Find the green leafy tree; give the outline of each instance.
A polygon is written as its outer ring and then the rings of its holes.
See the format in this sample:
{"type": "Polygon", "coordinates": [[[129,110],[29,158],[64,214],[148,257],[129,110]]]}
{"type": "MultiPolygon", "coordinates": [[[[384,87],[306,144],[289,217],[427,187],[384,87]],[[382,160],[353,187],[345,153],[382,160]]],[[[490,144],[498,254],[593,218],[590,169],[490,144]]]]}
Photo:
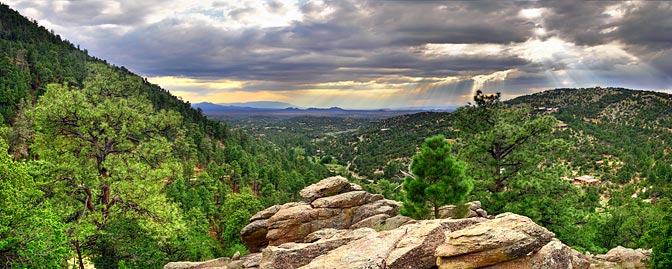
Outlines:
{"type": "Polygon", "coordinates": [[[407,176],[403,184],[403,189],[405,192],[402,213],[415,218],[423,218],[427,216],[432,207],[434,219],[439,217],[439,207],[450,204],[462,204],[473,187],[473,181],[465,175],[465,169],[466,163],[456,160],[452,153],[452,146],[444,136],[439,135],[433,137],[427,138],[421,148],[420,153],[414,156],[410,167],[412,175],[407,176]]]}
{"type": "Polygon", "coordinates": [[[95,249],[96,240],[106,229],[111,221],[125,217],[124,223],[135,222],[158,240],[169,236],[173,221],[177,221],[177,209],[166,198],[162,191],[166,181],[176,177],[181,170],[179,163],[171,153],[171,143],[166,137],[175,131],[181,119],[176,113],[155,110],[149,102],[141,96],[136,77],[128,77],[103,65],[93,64],[89,66],[90,73],[81,90],[54,84],[49,85],[46,92],[38,101],[33,113],[33,120],[36,130],[34,147],[38,155],[50,164],[48,177],[53,179],[53,195],[66,221],[71,244],[79,259],[80,268],[83,268],[82,256],[95,249]]]}
{"type": "Polygon", "coordinates": [[[243,244],[240,236],[240,232],[249,222],[250,217],[263,208],[258,199],[247,189],[243,189],[243,192],[239,193],[232,193],[227,196],[222,208],[224,218],[226,219],[221,223],[223,230],[222,239],[226,245],[227,249],[227,254],[232,254],[237,250],[241,250],[242,255],[247,251],[243,244]]]}
{"type": "Polygon", "coordinates": [[[29,175],[25,166],[19,163],[15,163],[7,153],[8,147],[4,140],[0,137],[0,267],[7,268],[63,268],[67,259],[71,253],[67,243],[64,225],[52,209],[51,205],[43,199],[44,193],[39,190],[33,178],[29,175]]]}
{"type": "Polygon", "coordinates": [[[456,113],[455,127],[459,130],[458,134],[464,144],[464,148],[460,149],[460,155],[471,164],[471,173],[485,179],[491,179],[493,183],[493,192],[499,192],[504,190],[509,180],[518,173],[535,166],[542,158],[534,155],[543,149],[542,145],[550,140],[550,135],[557,120],[550,116],[535,116],[531,114],[531,108],[527,105],[508,106],[500,102],[500,94],[484,94],[479,90],[473,99],[475,103],[459,109],[456,113]]]}
{"type": "Polygon", "coordinates": [[[651,263],[652,269],[657,269],[672,268],[672,223],[671,225],[672,218],[668,217],[665,224],[661,224],[661,233],[662,239],[653,247],[653,251],[651,259],[651,263]]]}

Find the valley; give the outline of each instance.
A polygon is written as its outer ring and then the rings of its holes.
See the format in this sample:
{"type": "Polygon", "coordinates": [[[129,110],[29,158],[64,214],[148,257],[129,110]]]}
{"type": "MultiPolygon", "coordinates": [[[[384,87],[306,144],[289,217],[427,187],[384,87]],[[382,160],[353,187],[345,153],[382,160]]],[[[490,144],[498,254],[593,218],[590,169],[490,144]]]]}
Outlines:
{"type": "MultiPolygon", "coordinates": [[[[265,35],[255,31],[285,29],[283,25],[232,31],[232,36],[217,36],[192,42],[207,47],[224,40],[244,38],[245,54],[222,49],[211,55],[185,58],[136,72],[98,57],[47,28],[44,20],[29,19],[6,4],[0,4],[0,268],[185,268],[202,266],[232,268],[312,268],[339,267],[380,268],[452,268],[471,257],[487,257],[469,269],[492,265],[525,267],[552,266],[555,261],[565,267],[588,268],[595,260],[610,267],[636,266],[623,260],[612,261],[622,250],[638,257],[636,267],[658,269],[672,266],[672,94],[617,87],[531,88],[499,93],[495,86],[524,84],[507,83],[539,68],[537,54],[498,58],[493,51],[516,53],[523,48],[474,50],[466,44],[417,44],[401,49],[368,49],[363,53],[350,51],[353,40],[340,45],[341,35],[320,35],[318,45],[339,43],[340,48],[323,59],[311,41],[293,44],[310,52],[264,45],[299,38],[303,30],[333,31],[322,24],[265,35]],[[260,63],[247,62],[242,59],[271,52],[283,54],[279,59],[260,57],[260,63]],[[370,109],[345,109],[331,104],[337,101],[353,107],[375,107],[370,109]],[[192,78],[180,75],[185,69],[203,72],[192,78]],[[291,65],[300,60],[309,61],[310,70],[291,65]],[[482,54],[492,57],[467,64],[482,54]],[[361,60],[372,54],[374,66],[361,60]],[[459,241],[472,235],[479,242],[459,241]],[[345,57],[355,62],[339,67],[345,57]],[[199,66],[201,58],[216,60],[199,66]],[[496,64],[515,64],[506,70],[496,64]],[[211,99],[228,98],[229,103],[211,99]],[[328,69],[317,62],[329,62],[328,69]],[[497,260],[487,261],[491,253],[497,260]]],[[[121,42],[105,44],[128,53],[110,61],[147,62],[121,42]]],[[[164,44],[164,37],[188,38],[190,31],[176,31],[145,43],[164,44]]],[[[170,20],[167,29],[193,17],[209,17],[207,11],[170,20]]],[[[514,18],[534,15],[538,11],[516,8],[514,18]]],[[[175,46],[168,59],[186,50],[192,46],[175,46]]],[[[280,11],[279,3],[268,3],[268,12],[280,11]]],[[[315,10],[309,0],[300,12],[315,10]]],[[[297,19],[288,23],[293,27],[303,23],[297,19]]]]}

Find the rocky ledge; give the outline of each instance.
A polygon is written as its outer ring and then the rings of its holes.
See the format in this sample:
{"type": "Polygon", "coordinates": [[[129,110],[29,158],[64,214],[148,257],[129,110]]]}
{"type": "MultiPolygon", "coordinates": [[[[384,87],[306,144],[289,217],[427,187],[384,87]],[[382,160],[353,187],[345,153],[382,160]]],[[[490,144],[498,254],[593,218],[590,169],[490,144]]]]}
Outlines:
{"type": "MultiPolygon", "coordinates": [[[[360,186],[350,183],[343,177],[331,177],[303,189],[300,193],[307,201],[273,206],[257,213],[250,219],[250,223],[240,233],[251,254],[243,257],[224,258],[198,263],[183,262],[166,264],[165,269],[208,268],[235,269],[264,269],[371,268],[548,268],[589,268],[591,264],[586,256],[571,249],[555,238],[553,233],[524,216],[508,213],[501,214],[493,218],[480,208],[480,202],[471,202],[467,218],[459,219],[449,218],[417,221],[397,214],[400,204],[395,201],[385,199],[380,195],[364,192],[360,186]]],[[[442,208],[443,216],[451,216],[453,207],[442,208]]]]}
{"type": "Polygon", "coordinates": [[[241,236],[248,249],[252,252],[258,252],[267,246],[277,246],[285,243],[296,242],[304,242],[306,237],[312,233],[324,229],[338,229],[387,227],[396,228],[403,224],[414,221],[408,217],[396,216],[401,204],[396,201],[385,199],[382,195],[368,193],[356,184],[352,184],[342,177],[330,177],[307,187],[300,191],[300,195],[308,201],[304,202],[294,202],[270,207],[254,215],[250,220],[250,224],[242,229],[241,236]]]}

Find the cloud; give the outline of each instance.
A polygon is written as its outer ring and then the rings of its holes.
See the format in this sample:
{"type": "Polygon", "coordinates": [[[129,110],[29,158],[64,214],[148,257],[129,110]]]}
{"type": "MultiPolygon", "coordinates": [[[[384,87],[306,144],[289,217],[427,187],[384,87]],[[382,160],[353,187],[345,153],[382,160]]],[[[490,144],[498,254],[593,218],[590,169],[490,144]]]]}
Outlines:
{"type": "Polygon", "coordinates": [[[499,90],[509,97],[545,88],[604,85],[666,90],[671,87],[672,4],[665,1],[569,1],[371,1],[338,0],[258,1],[254,0],[228,1],[149,0],[145,1],[67,1],[11,0],[9,4],[99,57],[126,67],[187,98],[226,98],[227,93],[238,98],[260,96],[286,101],[290,98],[323,103],[355,104],[353,98],[374,104],[456,103],[469,101],[473,89],[499,90]]]}

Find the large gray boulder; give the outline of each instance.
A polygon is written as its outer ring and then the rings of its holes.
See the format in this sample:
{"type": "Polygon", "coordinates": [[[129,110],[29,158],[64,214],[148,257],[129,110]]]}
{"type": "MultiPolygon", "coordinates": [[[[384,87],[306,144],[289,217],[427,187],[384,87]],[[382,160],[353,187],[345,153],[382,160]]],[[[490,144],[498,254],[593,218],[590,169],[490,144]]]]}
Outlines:
{"type": "Polygon", "coordinates": [[[557,239],[553,239],[538,251],[528,256],[521,258],[504,262],[482,268],[493,269],[528,268],[543,269],[585,269],[589,268],[590,264],[587,258],[582,254],[572,249],[565,245],[557,239]]]}
{"type": "Polygon", "coordinates": [[[373,234],[378,234],[375,230],[368,228],[361,228],[363,229],[348,230],[324,229],[311,234],[305,238],[311,242],[303,243],[288,243],[277,246],[271,246],[263,250],[263,257],[260,262],[261,268],[268,269],[287,269],[300,267],[309,263],[315,258],[350,242],[373,234]]]}
{"type": "Polygon", "coordinates": [[[607,267],[642,268],[646,268],[651,257],[651,249],[646,250],[644,249],[632,249],[619,246],[610,250],[606,254],[596,255],[591,259],[591,263],[596,265],[594,267],[607,267]]]}
{"type": "Polygon", "coordinates": [[[478,268],[524,257],[533,252],[537,251],[546,244],[554,237],[553,233],[535,223],[526,217],[510,213],[504,213],[489,221],[480,223],[464,229],[450,233],[445,243],[436,249],[437,265],[441,269],[445,268],[458,269],[478,268]]]}
{"type": "Polygon", "coordinates": [[[455,220],[449,219],[425,220],[410,224],[403,225],[396,229],[374,233],[348,243],[331,251],[319,256],[306,265],[298,268],[306,269],[329,268],[384,268],[391,269],[414,268],[421,269],[435,267],[435,259],[433,254],[437,246],[443,243],[447,232],[468,227],[487,220],[482,218],[472,218],[455,220]]]}
{"type": "Polygon", "coordinates": [[[350,183],[347,179],[341,176],[337,176],[324,179],[303,189],[299,192],[300,196],[306,199],[311,202],[316,199],[354,190],[361,190],[361,187],[355,185],[350,183]]]}
{"type": "MultiPolygon", "coordinates": [[[[453,205],[447,205],[439,207],[439,218],[459,218],[464,217],[468,218],[473,217],[490,217],[485,210],[481,208],[481,201],[473,201],[466,203],[468,210],[464,216],[459,216],[460,211],[457,206],[453,205]]],[[[431,217],[434,215],[430,216],[431,217]]]]}

